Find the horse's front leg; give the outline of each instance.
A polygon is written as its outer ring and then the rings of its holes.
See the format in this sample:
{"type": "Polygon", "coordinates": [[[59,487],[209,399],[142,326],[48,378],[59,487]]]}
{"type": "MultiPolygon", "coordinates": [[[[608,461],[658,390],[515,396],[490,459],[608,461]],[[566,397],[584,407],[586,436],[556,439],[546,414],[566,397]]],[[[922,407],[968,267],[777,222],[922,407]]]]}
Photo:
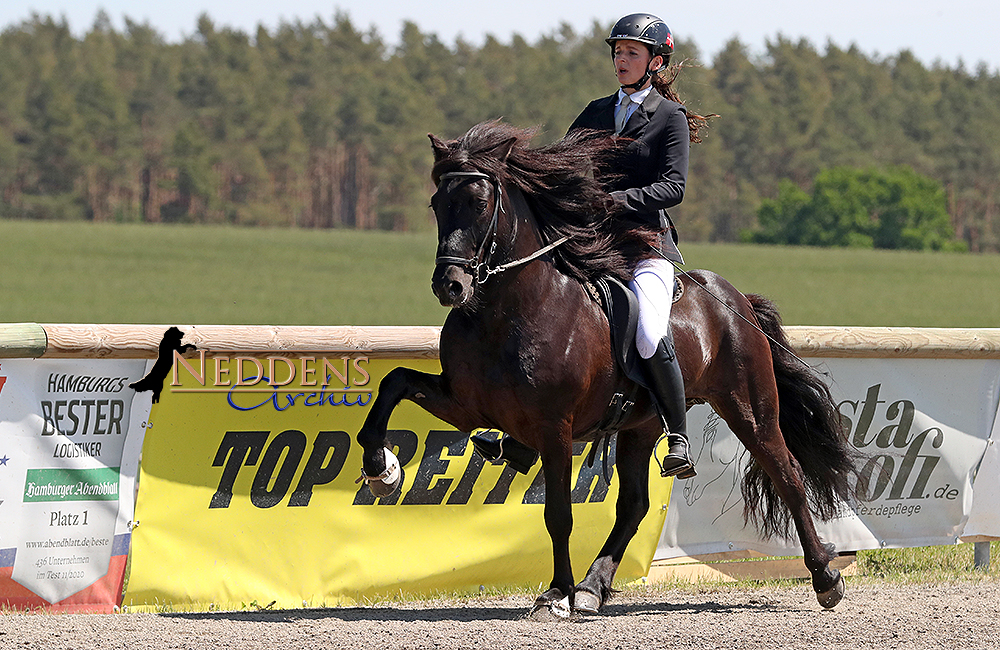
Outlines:
{"type": "Polygon", "coordinates": [[[611,595],[613,581],[619,565],[630,542],[635,535],[649,508],[649,461],[656,440],[660,434],[659,428],[655,426],[646,430],[621,431],[618,436],[615,463],[619,485],[615,523],[603,547],[590,568],[586,577],[575,587],[574,610],[584,613],[597,613],[611,595]]]}
{"type": "Polygon", "coordinates": [[[356,438],[363,449],[363,474],[373,494],[377,497],[389,496],[398,488],[402,475],[395,455],[386,448],[386,432],[390,416],[397,405],[405,398],[413,401],[436,417],[457,426],[458,407],[447,390],[447,383],[443,375],[434,375],[399,366],[388,373],[381,381],[376,396],[363,425],[356,438]]]}
{"type": "Polygon", "coordinates": [[[569,540],[573,524],[571,502],[572,446],[568,431],[564,439],[554,432],[552,437],[544,440],[553,442],[545,445],[542,454],[542,461],[545,483],[544,521],[551,539],[553,552],[553,578],[550,584],[550,589],[537,598],[532,613],[545,609],[562,618],[568,617],[571,611],[573,587],[574,583],[569,551],[569,540]]]}

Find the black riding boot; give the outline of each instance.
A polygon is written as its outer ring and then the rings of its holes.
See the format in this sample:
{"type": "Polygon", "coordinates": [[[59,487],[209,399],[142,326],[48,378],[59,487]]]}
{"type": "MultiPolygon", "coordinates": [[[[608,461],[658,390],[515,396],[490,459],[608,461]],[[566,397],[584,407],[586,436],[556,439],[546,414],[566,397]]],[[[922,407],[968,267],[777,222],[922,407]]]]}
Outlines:
{"type": "Polygon", "coordinates": [[[476,452],[480,454],[484,459],[494,464],[505,463],[520,473],[527,474],[539,457],[539,452],[505,434],[495,440],[482,434],[478,434],[470,437],[476,452]]]}
{"type": "Polygon", "coordinates": [[[645,360],[645,367],[652,391],[667,428],[668,454],[663,458],[661,476],[665,477],[674,476],[684,479],[697,475],[689,451],[686,422],[686,401],[682,373],[674,349],[672,336],[667,336],[661,340],[653,356],[645,360]]]}

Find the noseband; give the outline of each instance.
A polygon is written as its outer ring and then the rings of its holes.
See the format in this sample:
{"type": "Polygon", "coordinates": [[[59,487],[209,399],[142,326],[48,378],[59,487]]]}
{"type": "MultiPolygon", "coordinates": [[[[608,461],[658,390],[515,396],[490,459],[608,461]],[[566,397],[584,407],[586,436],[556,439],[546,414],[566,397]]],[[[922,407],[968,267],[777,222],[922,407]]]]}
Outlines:
{"type": "Polygon", "coordinates": [[[494,186],[494,208],[490,224],[484,237],[477,248],[476,254],[471,258],[462,258],[454,256],[436,256],[435,265],[447,264],[456,265],[468,270],[478,284],[484,284],[491,276],[530,262],[538,258],[569,240],[570,236],[564,236],[552,243],[545,246],[528,256],[520,259],[493,267],[489,267],[489,260],[496,250],[496,237],[499,215],[502,210],[502,186],[488,175],[480,172],[462,172],[448,172],[441,175],[439,181],[439,189],[444,182],[455,179],[476,180],[485,180],[494,186]],[[487,243],[490,247],[487,253],[487,243]]]}

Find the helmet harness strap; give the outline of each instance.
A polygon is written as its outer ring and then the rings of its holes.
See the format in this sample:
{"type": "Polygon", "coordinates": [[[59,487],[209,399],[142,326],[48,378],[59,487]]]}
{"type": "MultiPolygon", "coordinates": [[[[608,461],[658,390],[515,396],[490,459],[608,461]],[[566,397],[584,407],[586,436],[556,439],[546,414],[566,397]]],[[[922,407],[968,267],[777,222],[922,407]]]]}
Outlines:
{"type": "Polygon", "coordinates": [[[651,71],[647,68],[645,74],[637,81],[631,84],[623,84],[621,87],[624,89],[629,89],[638,90],[644,86],[646,82],[650,79],[651,75],[651,71]]]}
{"type": "MultiPolygon", "coordinates": [[[[658,73],[668,67],[666,65],[662,65],[654,71],[651,71],[648,67],[642,78],[631,84],[624,84],[620,87],[624,89],[630,89],[637,90],[641,89],[654,73],[658,73]]],[[[656,56],[663,56],[661,55],[653,55],[656,56]]]]}
{"type": "MultiPolygon", "coordinates": [[[[631,89],[636,91],[642,88],[654,73],[658,73],[668,67],[666,65],[662,65],[654,71],[650,70],[647,63],[647,68],[643,76],[637,81],[631,84],[623,84],[620,88],[627,89],[631,89]]],[[[657,56],[663,56],[654,53],[653,48],[647,45],[651,58],[650,62],[657,56]]],[[[612,45],[612,58],[615,58],[615,51],[612,45]]]]}

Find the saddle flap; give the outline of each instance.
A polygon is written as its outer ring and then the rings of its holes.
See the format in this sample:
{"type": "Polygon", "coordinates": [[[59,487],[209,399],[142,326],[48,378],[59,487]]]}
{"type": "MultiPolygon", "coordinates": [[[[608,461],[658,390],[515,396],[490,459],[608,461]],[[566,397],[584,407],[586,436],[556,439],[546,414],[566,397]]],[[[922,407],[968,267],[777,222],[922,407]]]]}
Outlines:
{"type": "Polygon", "coordinates": [[[638,320],[638,302],[634,293],[617,279],[609,277],[596,280],[594,284],[601,301],[602,306],[610,325],[611,346],[613,358],[629,379],[643,386],[648,386],[638,363],[638,356],[635,344],[635,337],[638,320]]]}

